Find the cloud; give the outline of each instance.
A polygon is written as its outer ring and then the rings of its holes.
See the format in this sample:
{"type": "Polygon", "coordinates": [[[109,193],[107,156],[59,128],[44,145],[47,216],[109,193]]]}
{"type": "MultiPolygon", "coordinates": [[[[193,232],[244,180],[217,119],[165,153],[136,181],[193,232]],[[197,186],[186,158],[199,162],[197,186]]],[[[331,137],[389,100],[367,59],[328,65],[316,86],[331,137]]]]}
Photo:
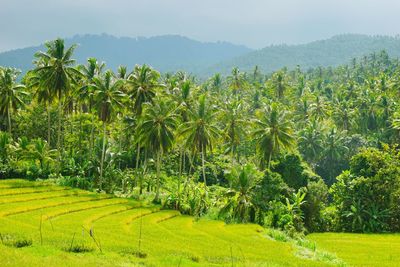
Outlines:
{"type": "Polygon", "coordinates": [[[149,36],[167,34],[179,34],[203,41],[225,40],[258,48],[275,43],[300,43],[323,38],[342,33],[388,34],[393,35],[398,33],[400,1],[394,0],[248,0],[150,0],[143,1],[133,0],[81,0],[77,1],[65,0],[1,0],[0,17],[1,30],[0,35],[0,51],[41,43],[45,40],[87,33],[107,33],[119,36],[149,36]]]}

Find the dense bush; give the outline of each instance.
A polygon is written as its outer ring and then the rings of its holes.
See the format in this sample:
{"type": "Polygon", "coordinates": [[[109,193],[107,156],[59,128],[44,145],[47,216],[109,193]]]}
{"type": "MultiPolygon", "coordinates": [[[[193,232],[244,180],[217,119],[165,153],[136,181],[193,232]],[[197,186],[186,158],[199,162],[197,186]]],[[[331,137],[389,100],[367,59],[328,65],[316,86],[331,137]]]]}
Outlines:
{"type": "Polygon", "coordinates": [[[371,148],[363,150],[352,158],[349,171],[345,171],[337,178],[337,182],[331,188],[334,204],[337,210],[339,221],[339,229],[346,231],[357,232],[373,232],[398,231],[400,214],[399,210],[400,196],[400,158],[396,149],[386,147],[382,150],[371,148]]]}

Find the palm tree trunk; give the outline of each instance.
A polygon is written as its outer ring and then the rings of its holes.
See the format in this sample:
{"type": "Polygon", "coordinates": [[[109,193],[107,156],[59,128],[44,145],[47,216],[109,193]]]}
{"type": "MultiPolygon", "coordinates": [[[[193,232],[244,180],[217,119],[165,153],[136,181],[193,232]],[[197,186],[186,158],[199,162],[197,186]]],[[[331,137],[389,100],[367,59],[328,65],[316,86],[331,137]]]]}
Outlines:
{"type": "Polygon", "coordinates": [[[204,147],[202,144],[201,149],[202,170],[203,179],[205,187],[207,186],[206,180],[205,169],[205,158],[204,147]]]}
{"type": "Polygon", "coordinates": [[[268,164],[268,170],[270,170],[271,163],[272,157],[272,152],[269,153],[268,164]]]}
{"type": "Polygon", "coordinates": [[[234,160],[235,162],[234,157],[234,145],[232,145],[231,148],[231,161],[232,167],[234,164],[234,160]]]}
{"type": "Polygon", "coordinates": [[[147,149],[145,149],[144,152],[144,156],[143,171],[141,175],[139,177],[139,194],[141,195],[143,192],[143,179],[146,174],[147,168],[147,149]]]}
{"type": "Polygon", "coordinates": [[[94,120],[95,116],[92,113],[92,109],[90,105],[90,111],[89,111],[92,117],[91,120],[91,130],[90,137],[89,152],[89,156],[91,160],[93,158],[94,142],[94,120]]]}
{"type": "Polygon", "coordinates": [[[104,162],[105,156],[106,138],[106,121],[103,121],[103,140],[102,151],[100,165],[100,173],[99,186],[100,190],[102,190],[103,174],[104,162]]]}
{"type": "Polygon", "coordinates": [[[58,119],[58,125],[57,142],[57,146],[59,158],[59,162],[58,173],[60,173],[61,167],[62,158],[61,147],[61,130],[62,112],[62,108],[61,97],[59,97],[59,101],[58,114],[59,118],[58,119]]]}
{"type": "Polygon", "coordinates": [[[12,133],[11,122],[11,113],[10,111],[11,107],[10,109],[11,104],[10,104],[7,110],[8,122],[8,128],[10,136],[10,138],[12,133]]]}
{"type": "Polygon", "coordinates": [[[156,161],[156,193],[155,197],[153,201],[155,203],[159,203],[160,201],[160,196],[159,198],[160,190],[160,167],[161,163],[162,151],[158,151],[160,152],[157,152],[156,161]]]}
{"type": "Polygon", "coordinates": [[[49,147],[51,147],[51,143],[50,145],[51,139],[51,118],[50,109],[48,105],[47,108],[47,136],[47,140],[49,147]]]}
{"type": "Polygon", "coordinates": [[[141,196],[143,188],[142,187],[142,183],[143,181],[141,175],[139,174],[139,170],[140,154],[140,143],[138,143],[136,151],[136,165],[135,163],[136,175],[138,176],[139,180],[139,193],[141,196]]]}
{"type": "Polygon", "coordinates": [[[58,116],[59,116],[58,121],[57,143],[57,147],[60,153],[61,137],[61,118],[62,108],[61,99],[59,99],[58,116]]]}
{"type": "Polygon", "coordinates": [[[137,171],[139,167],[140,157],[140,143],[138,143],[137,146],[137,150],[136,161],[135,168],[137,171]]]}
{"type": "Polygon", "coordinates": [[[175,208],[178,209],[179,209],[180,205],[181,195],[180,188],[182,175],[183,167],[183,148],[181,148],[180,151],[179,165],[179,169],[178,186],[178,199],[177,204],[175,208]]]}

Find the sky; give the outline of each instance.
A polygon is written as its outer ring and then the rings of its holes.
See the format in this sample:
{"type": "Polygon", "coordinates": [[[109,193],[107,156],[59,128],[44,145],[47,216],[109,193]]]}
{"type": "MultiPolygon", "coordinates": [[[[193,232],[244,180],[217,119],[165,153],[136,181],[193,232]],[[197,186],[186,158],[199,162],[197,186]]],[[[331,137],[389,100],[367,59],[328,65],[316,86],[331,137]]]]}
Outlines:
{"type": "Polygon", "coordinates": [[[328,38],[336,34],[351,33],[390,35],[400,34],[400,0],[394,0],[139,0],[0,0],[0,52],[39,44],[58,37],[71,37],[77,34],[98,34],[105,33],[117,36],[143,36],[147,37],[168,34],[177,34],[201,41],[226,41],[254,48],[260,48],[273,44],[295,44],[328,38]]]}

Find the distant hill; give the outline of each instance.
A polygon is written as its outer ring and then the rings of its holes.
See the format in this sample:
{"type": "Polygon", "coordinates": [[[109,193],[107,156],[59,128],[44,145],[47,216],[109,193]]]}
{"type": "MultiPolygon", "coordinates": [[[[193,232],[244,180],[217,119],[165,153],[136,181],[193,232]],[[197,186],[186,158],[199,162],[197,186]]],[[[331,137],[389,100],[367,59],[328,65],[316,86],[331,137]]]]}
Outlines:
{"type": "MultiPolygon", "coordinates": [[[[106,62],[109,68],[116,70],[119,65],[125,65],[131,70],[135,64],[148,64],[162,72],[182,70],[196,74],[203,77],[217,73],[228,74],[235,65],[242,71],[252,70],[256,64],[267,74],[283,67],[294,68],[299,65],[304,69],[320,66],[335,66],[347,63],[353,58],[358,58],[371,53],[386,50],[391,57],[400,57],[400,37],[378,36],[371,36],[355,34],[338,35],[328,39],[297,45],[274,45],[258,50],[253,50],[247,47],[224,42],[201,42],[177,35],[168,35],[146,38],[142,37],[138,38],[118,37],[105,34],[101,35],[78,35],[65,40],[67,44],[78,43],[74,58],[80,63],[85,63],[88,57],[94,57],[106,62]]],[[[0,53],[0,66],[14,66],[24,71],[33,67],[32,62],[34,53],[45,48],[41,46],[31,47],[0,53]]]]}
{"type": "MultiPolygon", "coordinates": [[[[79,45],[75,52],[74,57],[78,63],[86,63],[87,57],[95,57],[102,61],[106,62],[108,68],[116,70],[119,65],[125,65],[131,69],[137,64],[148,64],[162,72],[182,70],[196,73],[200,70],[224,60],[248,53],[252,50],[246,47],[225,42],[200,42],[185,37],[174,35],[167,35],[148,38],[141,37],[137,38],[122,37],[120,38],[105,34],[100,35],[77,35],[71,38],[65,40],[68,45],[75,43],[79,45]]],[[[4,52],[0,54],[0,66],[11,66],[16,67],[25,71],[33,67],[32,63],[34,52],[46,49],[42,46],[31,47],[4,52]]]]}
{"type": "Polygon", "coordinates": [[[285,67],[292,69],[299,65],[304,69],[320,66],[335,66],[347,63],[353,58],[358,58],[371,53],[386,50],[391,57],[400,57],[400,37],[378,36],[371,36],[355,34],[347,34],[343,35],[338,35],[326,40],[321,40],[299,45],[274,45],[239,56],[232,59],[226,60],[204,70],[204,74],[211,74],[215,72],[220,72],[224,74],[229,73],[233,66],[237,66],[240,70],[247,71],[253,69],[255,65],[259,66],[263,72],[269,73],[285,67]]]}

